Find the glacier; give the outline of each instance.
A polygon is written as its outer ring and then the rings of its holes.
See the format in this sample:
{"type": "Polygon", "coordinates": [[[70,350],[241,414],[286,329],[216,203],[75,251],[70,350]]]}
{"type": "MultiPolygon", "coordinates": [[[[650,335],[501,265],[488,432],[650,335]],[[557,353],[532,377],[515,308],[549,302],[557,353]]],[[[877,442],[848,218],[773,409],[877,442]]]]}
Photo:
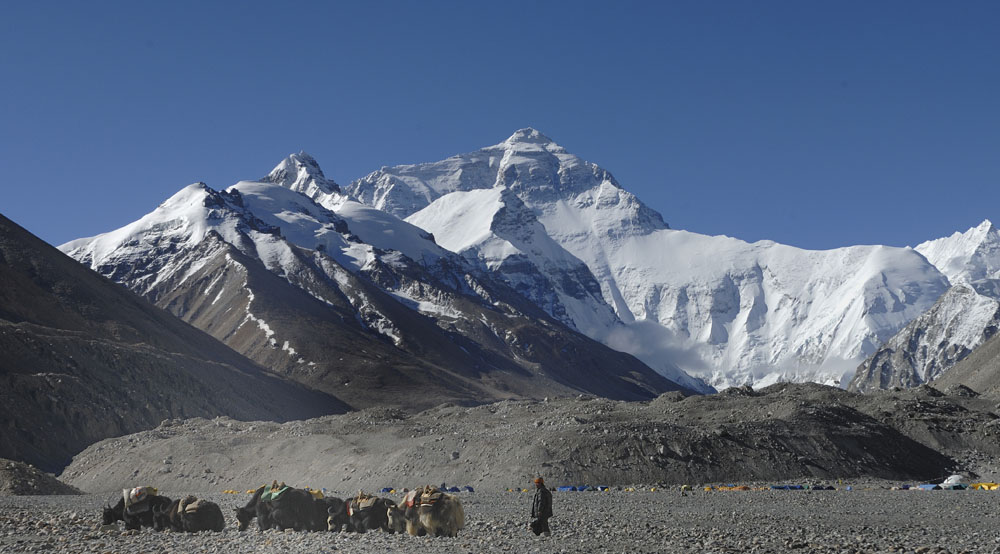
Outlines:
{"type": "Polygon", "coordinates": [[[345,193],[380,210],[399,216],[431,233],[438,244],[487,265],[552,314],[599,341],[634,355],[655,369],[668,359],[691,375],[719,388],[748,384],[762,386],[781,381],[813,381],[846,386],[859,363],[904,326],[932,306],[950,285],[947,277],[915,249],[883,246],[855,246],[816,252],[766,241],[751,243],[724,236],[709,236],[668,227],[662,216],[622,187],[607,170],[571,154],[539,131],[523,128],[499,144],[437,162],[382,168],[344,187],[345,193]],[[596,281],[601,294],[587,286],[591,277],[596,281]],[[506,223],[511,213],[518,213],[514,227],[506,223]],[[579,276],[572,284],[567,275],[579,276]]]}

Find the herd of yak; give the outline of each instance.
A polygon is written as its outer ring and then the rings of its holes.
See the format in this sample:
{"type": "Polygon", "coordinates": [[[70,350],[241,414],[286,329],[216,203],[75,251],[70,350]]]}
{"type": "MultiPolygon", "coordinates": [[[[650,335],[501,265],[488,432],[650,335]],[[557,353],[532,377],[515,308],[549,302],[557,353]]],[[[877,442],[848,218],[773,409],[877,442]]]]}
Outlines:
{"type": "MultiPolygon", "coordinates": [[[[454,536],[464,527],[464,511],[458,497],[430,486],[409,490],[400,504],[390,499],[360,494],[347,500],[319,495],[313,491],[274,484],[260,487],[245,506],[236,508],[237,527],[243,532],[256,517],[260,530],[333,531],[349,531],[361,533],[380,529],[392,533],[406,532],[411,535],[454,536]]],[[[103,525],[112,525],[122,520],[128,530],[150,527],[157,531],[166,530],[193,532],[224,530],[226,520],[218,503],[189,496],[177,501],[160,495],[151,486],[123,490],[123,496],[114,507],[109,505],[103,509],[103,525]]]]}

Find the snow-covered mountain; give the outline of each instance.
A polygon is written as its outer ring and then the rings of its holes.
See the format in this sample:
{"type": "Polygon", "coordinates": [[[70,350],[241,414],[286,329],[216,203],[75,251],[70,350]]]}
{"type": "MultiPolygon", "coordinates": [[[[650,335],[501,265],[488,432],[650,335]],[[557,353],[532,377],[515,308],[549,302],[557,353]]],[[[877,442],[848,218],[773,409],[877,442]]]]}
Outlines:
{"type": "Polygon", "coordinates": [[[1000,301],[979,293],[968,285],[959,284],[949,289],[932,308],[915,319],[873,353],[858,369],[849,386],[850,390],[865,392],[894,387],[911,388],[930,381],[940,376],[971,353],[974,349],[994,335],[1000,325],[1000,301]]]}
{"type": "Polygon", "coordinates": [[[379,405],[431,406],[446,400],[467,403],[514,397],[586,392],[619,398],[643,398],[679,388],[630,356],[615,351],[565,327],[484,270],[436,244],[427,232],[384,212],[346,197],[335,182],[326,179],[313,158],[301,153],[288,157],[262,181],[242,181],[221,192],[199,183],[184,188],[145,217],[116,231],[67,243],[59,248],[84,264],[139,293],[272,370],[324,391],[334,393],[355,407],[379,405]]]}
{"type": "Polygon", "coordinates": [[[910,323],[875,352],[860,367],[850,386],[854,390],[867,391],[894,386],[911,387],[938,378],[996,333],[1000,320],[1000,233],[987,219],[979,225],[963,233],[956,232],[951,236],[922,243],[915,248],[948,277],[953,286],[932,308],[910,323]]]}
{"type": "Polygon", "coordinates": [[[632,353],[659,371],[662,360],[671,360],[689,373],[719,387],[750,383],[764,385],[782,380],[846,383],[862,360],[906,324],[932,306],[950,285],[948,279],[915,250],[880,246],[861,246],[814,252],[765,241],[752,244],[725,236],[708,236],[670,229],[661,216],[619,185],[608,171],[573,155],[534,129],[522,129],[500,144],[438,162],[383,168],[345,187],[344,192],[376,208],[401,217],[433,234],[438,244],[484,264],[555,317],[617,349],[632,353]]]}
{"type": "MultiPolygon", "coordinates": [[[[951,236],[921,243],[914,249],[922,254],[943,273],[945,274],[953,285],[1000,279],[1000,231],[995,228],[989,219],[963,233],[956,232],[951,236]]],[[[1000,297],[1000,292],[994,296],[1000,297]]]]}
{"type": "MultiPolygon", "coordinates": [[[[500,144],[432,163],[385,167],[344,187],[327,178],[315,160],[303,152],[286,157],[267,177],[216,191],[202,184],[187,187],[143,219],[111,233],[65,244],[62,250],[215,335],[267,367],[342,396],[337,380],[359,379],[362,364],[417,366],[436,383],[451,380],[463,389],[454,399],[505,397],[530,388],[531,380],[513,377],[526,368],[571,389],[632,398],[672,385],[650,381],[645,366],[691,390],[800,380],[846,385],[858,366],[900,331],[891,355],[865,372],[869,383],[897,383],[896,370],[928,378],[988,334],[988,318],[968,319],[958,314],[989,312],[987,300],[1000,298],[1000,234],[988,221],[972,230],[910,248],[863,245],[815,252],[766,241],[754,243],[672,229],[603,168],[577,157],[534,129],[521,129],[500,144]],[[301,316],[289,317],[275,299],[294,295],[301,316]],[[568,328],[646,363],[599,348],[568,328]],[[918,364],[894,369],[884,364],[890,357],[918,364]],[[500,369],[502,386],[483,374],[500,369]],[[934,306],[920,324],[903,329],[934,306]],[[922,354],[901,353],[910,346],[923,348],[922,354]],[[456,380],[453,368],[472,368],[456,380]],[[328,361],[332,353],[350,372],[328,361]],[[638,374],[638,390],[625,383],[638,374]],[[278,281],[293,287],[278,294],[278,281]]],[[[378,371],[367,384],[392,380],[378,371]]]]}

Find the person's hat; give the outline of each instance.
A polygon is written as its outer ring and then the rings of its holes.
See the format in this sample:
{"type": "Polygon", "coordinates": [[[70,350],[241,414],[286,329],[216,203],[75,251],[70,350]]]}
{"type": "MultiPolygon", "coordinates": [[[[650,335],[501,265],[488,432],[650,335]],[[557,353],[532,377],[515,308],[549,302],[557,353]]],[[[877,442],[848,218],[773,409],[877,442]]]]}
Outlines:
{"type": "Polygon", "coordinates": [[[543,484],[544,482],[542,477],[538,477],[534,479],[534,483],[537,484],[543,484]]]}

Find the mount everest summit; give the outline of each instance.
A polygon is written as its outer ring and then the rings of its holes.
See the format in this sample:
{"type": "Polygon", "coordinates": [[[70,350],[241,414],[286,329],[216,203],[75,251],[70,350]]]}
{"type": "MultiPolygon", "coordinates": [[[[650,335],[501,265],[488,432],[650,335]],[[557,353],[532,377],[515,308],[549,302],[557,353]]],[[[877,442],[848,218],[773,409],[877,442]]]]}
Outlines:
{"type": "MultiPolygon", "coordinates": [[[[635,355],[655,368],[664,360],[672,360],[689,373],[719,388],[741,384],[764,385],[783,380],[846,384],[858,364],[906,324],[931,307],[950,285],[947,277],[914,249],[864,245],[825,251],[809,251],[765,241],[755,243],[670,229],[661,216],[619,185],[608,171],[575,156],[534,129],[523,129],[500,144],[432,163],[383,168],[345,187],[350,195],[430,231],[439,243],[506,276],[505,266],[529,267],[506,279],[541,306],[551,305],[551,288],[562,305],[548,309],[553,315],[602,342],[635,355]],[[564,286],[566,273],[580,277],[579,262],[587,268],[600,289],[564,286]],[[531,271],[553,286],[530,288],[523,276],[531,271]],[[513,212],[520,223],[508,225],[513,212]]],[[[586,275],[575,281],[590,282],[586,275]]]]}
{"type": "Polygon", "coordinates": [[[582,391],[634,399],[679,386],[696,391],[746,384],[761,386],[780,381],[813,381],[845,385],[862,362],[934,305],[957,282],[984,291],[999,259],[991,248],[928,242],[915,249],[866,245],[814,252],[766,241],[756,243],[671,229],[660,215],[622,187],[607,170],[573,155],[535,129],[522,129],[500,144],[432,163],[385,167],[343,187],[326,177],[315,160],[303,153],[291,155],[260,181],[243,181],[220,192],[200,183],[185,188],[150,214],[123,229],[60,246],[65,253],[148,298],[267,367],[342,398],[357,405],[380,403],[383,394],[417,384],[457,401],[511,397],[539,387],[553,391],[582,391]]]}
{"type": "Polygon", "coordinates": [[[220,192],[200,182],[184,188],[137,222],[105,234],[64,244],[60,249],[96,271],[124,285],[272,371],[344,400],[350,407],[397,406],[418,409],[449,402],[472,404],[511,398],[588,393],[623,399],[651,398],[664,391],[682,389],[630,356],[616,351],[568,329],[489,274],[434,243],[430,234],[393,216],[343,196],[309,157],[298,155],[286,160],[262,181],[242,181],[220,192]],[[312,193],[324,206],[296,189],[312,193]]]}

